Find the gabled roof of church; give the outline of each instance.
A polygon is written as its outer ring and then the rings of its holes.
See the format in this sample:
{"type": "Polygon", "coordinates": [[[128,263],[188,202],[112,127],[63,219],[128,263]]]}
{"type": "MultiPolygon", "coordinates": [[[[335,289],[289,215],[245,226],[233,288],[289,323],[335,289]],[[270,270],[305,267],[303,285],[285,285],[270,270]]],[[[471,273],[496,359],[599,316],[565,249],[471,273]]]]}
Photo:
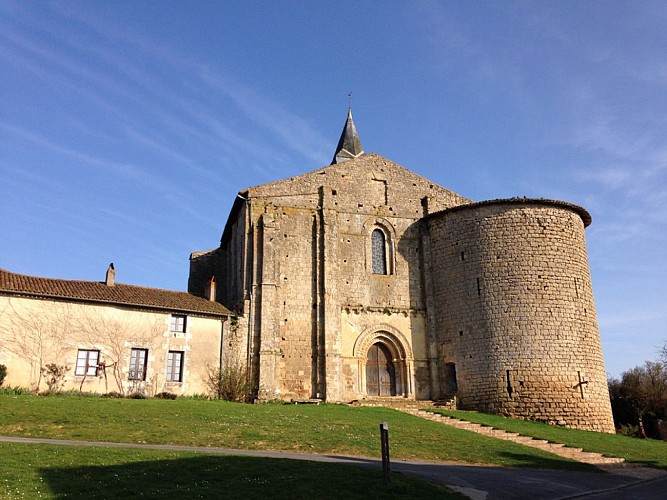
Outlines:
{"type": "Polygon", "coordinates": [[[351,107],[348,111],[346,122],[342,132],[331,164],[341,163],[358,157],[364,154],[363,148],[352,117],[351,107]]]}
{"type": "Polygon", "coordinates": [[[308,192],[322,185],[329,185],[342,179],[346,179],[353,183],[360,182],[363,178],[381,180],[390,176],[400,177],[416,187],[421,186],[425,187],[424,196],[431,190],[433,196],[442,196],[450,200],[449,205],[470,204],[472,200],[466,198],[433,182],[422,176],[376,153],[368,153],[341,163],[333,164],[317,170],[292,177],[248,188],[240,193],[245,197],[281,196],[308,192]]]}
{"type": "Polygon", "coordinates": [[[453,206],[472,203],[472,201],[427,179],[388,159],[375,153],[365,153],[363,149],[349,108],[347,119],[331,164],[320,169],[277,181],[251,187],[240,191],[234,202],[223,232],[222,241],[231,229],[242,207],[249,199],[275,196],[284,197],[297,197],[317,192],[320,186],[331,186],[338,185],[356,186],[360,183],[378,181],[386,183],[392,179],[401,179],[396,189],[406,188],[396,196],[408,196],[408,191],[413,193],[418,192],[420,197],[429,197],[433,199],[431,210],[442,210],[453,206]]]}
{"type": "Polygon", "coordinates": [[[230,311],[221,304],[184,292],[120,284],[108,285],[104,282],[69,280],[37,277],[13,273],[0,268],[0,294],[7,294],[48,299],[131,306],[143,308],[164,310],[187,313],[200,313],[205,315],[222,316],[232,315],[230,311]]]}

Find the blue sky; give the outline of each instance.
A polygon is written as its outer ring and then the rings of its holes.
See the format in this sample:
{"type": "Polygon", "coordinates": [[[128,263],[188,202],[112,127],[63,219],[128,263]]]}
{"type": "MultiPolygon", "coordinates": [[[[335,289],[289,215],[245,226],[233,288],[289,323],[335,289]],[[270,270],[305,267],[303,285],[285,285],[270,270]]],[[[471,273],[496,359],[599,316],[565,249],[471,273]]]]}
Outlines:
{"type": "Polygon", "coordinates": [[[593,223],[587,230],[589,256],[607,369],[612,376],[657,356],[657,347],[667,340],[667,49],[667,10],[662,2],[565,1],[561,2],[383,2],[379,9],[376,2],[22,2],[0,1],[0,259],[0,267],[23,274],[73,279],[102,280],[108,263],[114,261],[120,283],[186,290],[190,252],[216,247],[236,193],[243,188],[303,173],[329,164],[344,122],[350,90],[355,121],[366,151],[374,151],[474,201],[519,196],[559,199],[582,205],[592,213],[593,223]]]}

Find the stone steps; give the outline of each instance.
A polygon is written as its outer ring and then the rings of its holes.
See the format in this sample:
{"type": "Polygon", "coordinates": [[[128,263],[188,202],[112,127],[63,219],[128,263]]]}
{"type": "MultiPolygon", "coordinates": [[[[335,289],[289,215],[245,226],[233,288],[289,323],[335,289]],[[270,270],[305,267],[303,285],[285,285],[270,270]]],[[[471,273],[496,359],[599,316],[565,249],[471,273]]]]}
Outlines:
{"type": "Polygon", "coordinates": [[[640,468],[632,467],[623,468],[623,471],[611,470],[609,466],[624,464],[624,458],[606,457],[599,453],[587,452],[580,448],[572,448],[559,443],[553,443],[543,440],[510,432],[503,430],[442,415],[420,409],[414,406],[407,405],[403,407],[394,409],[423,418],[461,429],[492,437],[517,443],[546,451],[559,456],[590,464],[611,472],[631,475],[630,470],[640,468]]]}

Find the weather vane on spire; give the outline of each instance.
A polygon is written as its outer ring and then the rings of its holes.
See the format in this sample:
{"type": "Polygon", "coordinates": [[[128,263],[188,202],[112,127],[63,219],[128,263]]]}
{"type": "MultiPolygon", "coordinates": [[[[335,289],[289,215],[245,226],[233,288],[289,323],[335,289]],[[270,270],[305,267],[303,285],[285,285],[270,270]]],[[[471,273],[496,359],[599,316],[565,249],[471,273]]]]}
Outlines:
{"type": "Polygon", "coordinates": [[[352,97],[352,91],[348,92],[348,105],[349,109],[351,109],[352,97]]]}

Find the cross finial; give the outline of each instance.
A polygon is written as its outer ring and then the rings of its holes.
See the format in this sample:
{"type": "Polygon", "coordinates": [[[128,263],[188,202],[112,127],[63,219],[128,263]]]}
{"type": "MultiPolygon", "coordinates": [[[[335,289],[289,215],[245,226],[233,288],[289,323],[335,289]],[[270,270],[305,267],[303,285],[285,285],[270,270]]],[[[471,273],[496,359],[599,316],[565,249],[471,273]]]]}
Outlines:
{"type": "Polygon", "coordinates": [[[352,91],[348,92],[348,105],[349,109],[351,109],[352,97],[352,91]]]}

